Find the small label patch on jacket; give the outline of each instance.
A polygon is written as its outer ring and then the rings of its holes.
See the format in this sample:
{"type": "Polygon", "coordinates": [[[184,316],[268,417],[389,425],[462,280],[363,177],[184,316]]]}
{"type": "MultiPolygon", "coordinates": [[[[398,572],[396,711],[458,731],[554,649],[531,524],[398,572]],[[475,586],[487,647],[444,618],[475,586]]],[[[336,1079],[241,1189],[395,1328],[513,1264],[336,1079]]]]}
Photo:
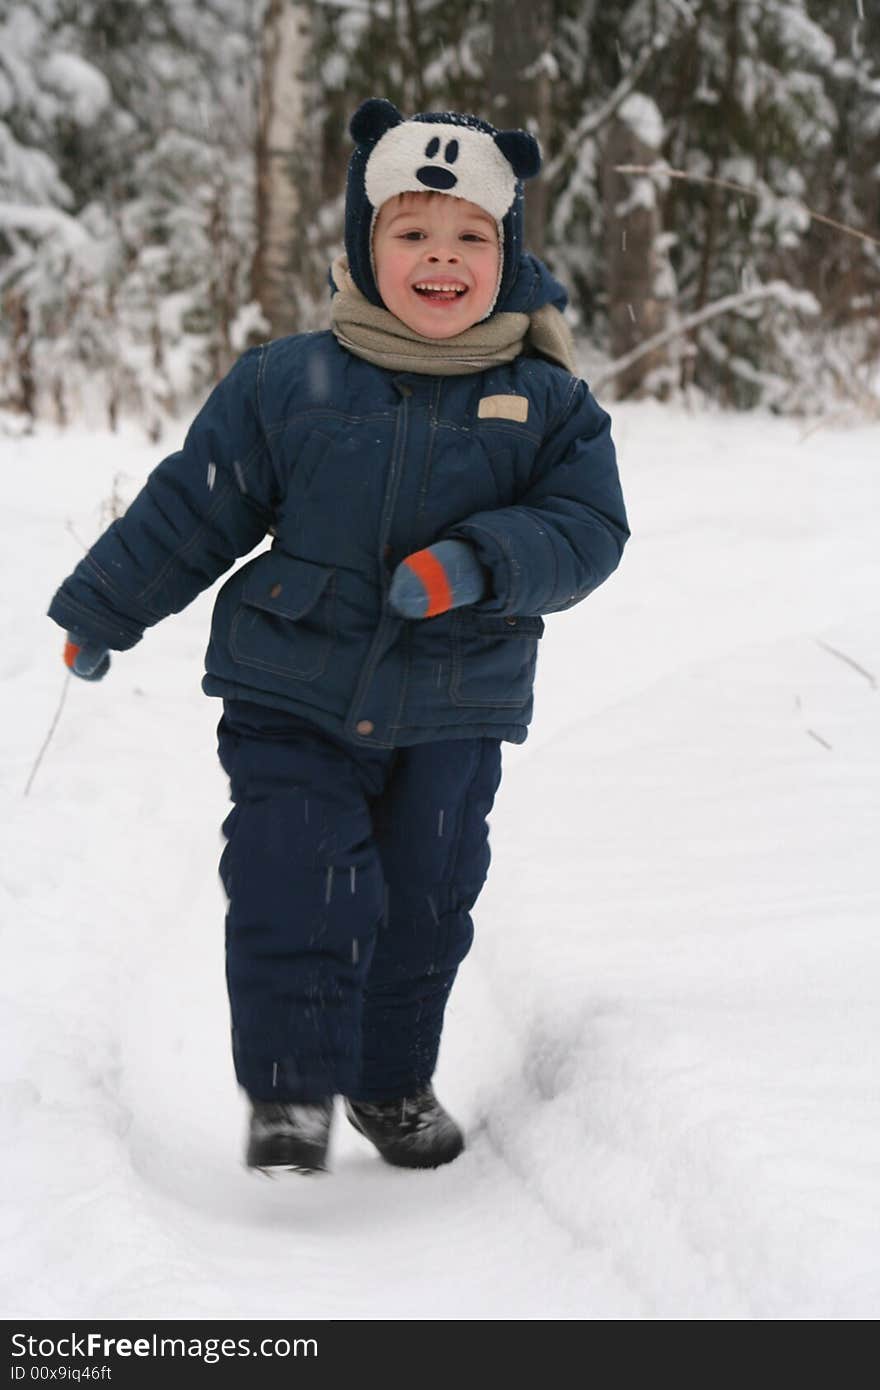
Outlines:
{"type": "Polygon", "coordinates": [[[523,423],[527,420],[529,403],[528,398],[523,396],[503,394],[484,397],[479,401],[478,410],[478,418],[508,419],[523,423]]]}

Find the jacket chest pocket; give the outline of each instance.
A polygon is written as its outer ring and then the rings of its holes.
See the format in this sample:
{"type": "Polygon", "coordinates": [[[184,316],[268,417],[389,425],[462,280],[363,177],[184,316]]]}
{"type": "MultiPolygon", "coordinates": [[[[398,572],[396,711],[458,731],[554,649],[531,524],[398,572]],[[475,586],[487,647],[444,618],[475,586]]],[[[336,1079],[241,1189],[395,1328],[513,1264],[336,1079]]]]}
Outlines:
{"type": "Polygon", "coordinates": [[[275,551],[257,557],[248,572],[230,629],[230,649],[237,662],[283,676],[313,681],[326,670],[335,638],[336,573],[333,569],[275,551]]]}
{"type": "Polygon", "coordinates": [[[544,631],[544,620],[538,616],[507,617],[477,613],[467,607],[456,611],[452,631],[452,660],[449,692],[452,703],[459,706],[520,707],[528,701],[532,692],[536,663],[538,642],[544,631]]]}

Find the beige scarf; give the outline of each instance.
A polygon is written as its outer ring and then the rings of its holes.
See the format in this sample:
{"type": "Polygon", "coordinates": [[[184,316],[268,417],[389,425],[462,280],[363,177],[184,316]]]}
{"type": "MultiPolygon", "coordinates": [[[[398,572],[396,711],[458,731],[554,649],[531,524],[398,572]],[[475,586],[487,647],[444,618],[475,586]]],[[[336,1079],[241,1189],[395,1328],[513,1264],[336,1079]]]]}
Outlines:
{"type": "Polygon", "coordinates": [[[345,254],[334,260],[331,271],[337,292],[331,300],[331,327],[339,343],[357,356],[387,369],[433,375],[466,375],[512,361],[526,349],[533,349],[577,375],[572,335],[559,309],[547,304],[531,314],[501,312],[449,339],[432,339],[415,332],[384,307],[372,305],[352,281],[345,254]]]}

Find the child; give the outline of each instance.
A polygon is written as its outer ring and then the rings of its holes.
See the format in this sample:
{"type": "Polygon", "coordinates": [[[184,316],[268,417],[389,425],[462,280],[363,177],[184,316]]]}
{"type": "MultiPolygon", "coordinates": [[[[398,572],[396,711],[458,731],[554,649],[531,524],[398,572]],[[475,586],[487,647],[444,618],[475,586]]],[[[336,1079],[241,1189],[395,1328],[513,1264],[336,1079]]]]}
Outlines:
{"type": "Polygon", "coordinates": [[[607,417],[575,374],[563,290],[539,261],[522,251],[522,180],[537,174],[541,157],[534,137],[455,113],[425,113],[406,120],[387,100],[370,99],[354,115],[346,210],[346,253],[332,266],[332,331],[294,335],[245,352],[196,417],[181,451],[161,462],[123,518],[112,525],[56,593],[49,612],[69,632],[65,658],[74,674],[94,680],[151,625],[185,605],[267,535],[273,544],[228,579],[215,602],[203,689],[224,699],[218,746],[233,798],[220,869],[227,896],[226,953],[236,1077],[251,1101],[247,1164],[258,1169],[324,1170],[334,1096],[342,1095],[348,1117],[392,1165],[435,1168],[461,1153],[463,1133],[434,1097],[432,1086],[446,999],[472,938],[471,913],[490,865],[487,818],[500,782],[500,743],[526,740],[542,614],[566,610],[592,592],[617,566],[628,533],[607,417]]]}

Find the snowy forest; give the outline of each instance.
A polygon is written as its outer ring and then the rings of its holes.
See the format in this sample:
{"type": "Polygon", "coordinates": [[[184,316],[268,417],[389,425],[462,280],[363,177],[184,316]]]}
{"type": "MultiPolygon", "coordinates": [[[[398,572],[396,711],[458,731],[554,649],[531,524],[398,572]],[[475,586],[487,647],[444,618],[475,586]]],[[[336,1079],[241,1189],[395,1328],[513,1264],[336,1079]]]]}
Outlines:
{"type": "Polygon", "coordinates": [[[798,414],[848,406],[872,415],[877,411],[880,328],[880,13],[878,0],[600,0],[301,0],[1,0],[0,16],[0,407],[28,420],[138,420],[152,437],[205,393],[249,343],[327,325],[327,264],[341,247],[348,118],[365,96],[386,95],[404,111],[457,108],[539,134],[545,159],[541,177],[529,184],[527,243],[569,287],[571,323],[590,384],[607,399],[651,398],[798,414]]]}

